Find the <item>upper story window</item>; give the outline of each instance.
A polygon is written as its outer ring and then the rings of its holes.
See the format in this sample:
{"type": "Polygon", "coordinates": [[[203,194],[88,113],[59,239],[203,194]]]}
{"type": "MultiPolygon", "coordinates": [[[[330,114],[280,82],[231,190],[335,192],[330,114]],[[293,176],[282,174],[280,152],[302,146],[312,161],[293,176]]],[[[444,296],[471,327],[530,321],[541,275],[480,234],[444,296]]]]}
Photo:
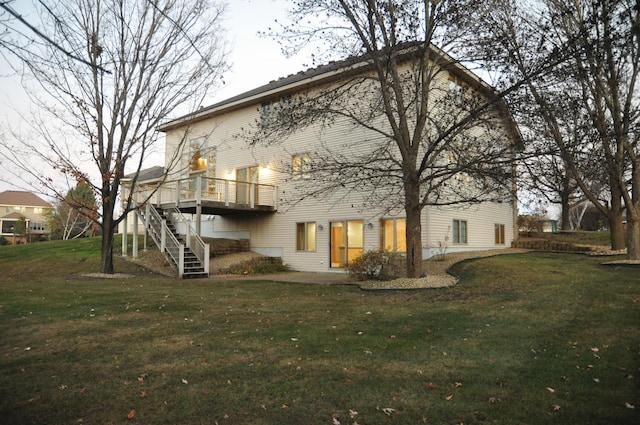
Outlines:
{"type": "Polygon", "coordinates": [[[261,126],[265,129],[273,126],[277,124],[286,124],[290,122],[290,113],[291,98],[287,96],[275,101],[261,104],[260,122],[261,126]]]}
{"type": "Polygon", "coordinates": [[[454,77],[449,77],[449,96],[452,101],[457,105],[462,105],[463,103],[464,91],[464,87],[458,79],[454,77]]]}
{"type": "Polygon", "coordinates": [[[311,156],[308,154],[298,154],[292,156],[292,177],[295,179],[301,179],[299,178],[307,179],[311,177],[311,156]]]}
{"type": "Polygon", "coordinates": [[[189,172],[194,172],[206,170],[207,166],[207,160],[205,151],[206,145],[206,138],[201,137],[191,140],[190,142],[189,159],[190,157],[189,168],[189,172]]]}

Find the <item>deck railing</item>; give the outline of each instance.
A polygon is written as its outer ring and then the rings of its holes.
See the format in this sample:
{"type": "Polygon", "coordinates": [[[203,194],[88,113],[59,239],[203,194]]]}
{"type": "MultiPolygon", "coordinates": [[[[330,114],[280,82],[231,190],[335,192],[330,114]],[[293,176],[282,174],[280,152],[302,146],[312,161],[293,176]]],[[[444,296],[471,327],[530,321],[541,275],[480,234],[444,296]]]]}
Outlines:
{"type": "MultiPolygon", "coordinates": [[[[179,207],[181,203],[193,202],[200,203],[204,201],[211,201],[223,204],[227,207],[231,207],[239,205],[251,208],[262,207],[270,207],[277,210],[277,186],[271,185],[212,178],[200,176],[164,182],[150,198],[149,203],[156,205],[167,205],[172,204],[179,207]]],[[[141,203],[149,197],[154,188],[141,186],[136,188],[134,195],[135,200],[141,203]]]]}

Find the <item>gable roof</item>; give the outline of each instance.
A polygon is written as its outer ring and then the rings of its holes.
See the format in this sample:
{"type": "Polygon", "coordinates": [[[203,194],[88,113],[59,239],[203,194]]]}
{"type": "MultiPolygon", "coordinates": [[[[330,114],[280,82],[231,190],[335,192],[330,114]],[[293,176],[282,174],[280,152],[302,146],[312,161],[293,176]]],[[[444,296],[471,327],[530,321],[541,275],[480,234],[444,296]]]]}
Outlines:
{"type": "MultiPolygon", "coordinates": [[[[15,212],[11,212],[11,213],[1,217],[0,218],[5,219],[14,219],[19,220],[23,215],[19,213],[14,211],[15,212]]],[[[27,219],[28,221],[28,218],[27,219]]]]}
{"type": "Polygon", "coordinates": [[[31,192],[19,191],[5,191],[0,193],[0,205],[15,206],[43,207],[51,207],[51,204],[43,200],[39,197],[31,192]]]}
{"type": "MultiPolygon", "coordinates": [[[[149,168],[140,170],[138,173],[137,181],[140,182],[145,182],[145,181],[157,179],[165,175],[165,170],[163,166],[154,166],[149,168]]],[[[132,180],[136,176],[136,172],[125,175],[122,180],[132,180]]]]}
{"type": "MultiPolygon", "coordinates": [[[[286,92],[292,92],[303,87],[318,84],[341,76],[347,73],[357,71],[361,72],[371,67],[372,61],[368,55],[364,54],[360,56],[352,56],[344,60],[334,61],[290,75],[208,106],[165,123],[158,127],[159,131],[165,132],[183,125],[188,122],[198,121],[206,119],[225,109],[237,108],[248,104],[260,102],[279,93],[280,96],[286,92]]],[[[450,72],[475,89],[483,89],[487,92],[493,92],[492,88],[472,72],[445,52],[433,45],[429,45],[429,49],[433,56],[433,60],[437,61],[445,69],[450,72]]],[[[401,57],[415,56],[424,43],[420,42],[406,42],[396,46],[394,50],[401,57]]]]}
{"type": "MultiPolygon", "coordinates": [[[[357,71],[362,72],[372,67],[372,60],[365,54],[360,56],[353,56],[340,61],[333,61],[323,65],[293,74],[211,105],[165,123],[158,127],[159,131],[166,132],[192,122],[200,121],[211,117],[225,110],[230,110],[252,104],[259,103],[277,95],[281,96],[305,87],[329,81],[333,78],[338,78],[347,73],[357,71]]],[[[427,48],[438,65],[458,78],[471,88],[489,97],[497,100],[498,109],[505,119],[508,131],[513,138],[515,144],[519,149],[523,148],[521,134],[507,106],[506,102],[496,91],[493,87],[448,54],[432,44],[428,44],[427,48]]],[[[418,54],[424,46],[424,42],[407,42],[397,45],[394,49],[400,58],[405,60],[418,54]]]]}

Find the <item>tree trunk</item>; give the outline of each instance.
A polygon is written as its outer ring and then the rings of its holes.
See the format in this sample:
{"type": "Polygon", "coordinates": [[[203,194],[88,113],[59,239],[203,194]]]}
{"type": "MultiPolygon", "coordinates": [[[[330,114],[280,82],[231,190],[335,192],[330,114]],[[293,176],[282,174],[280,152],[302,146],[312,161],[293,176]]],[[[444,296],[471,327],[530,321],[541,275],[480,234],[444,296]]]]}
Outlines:
{"type": "Polygon", "coordinates": [[[113,253],[114,227],[113,212],[113,207],[111,202],[106,202],[103,207],[102,235],[101,256],[101,273],[114,274],[113,253]]]}
{"type": "Polygon", "coordinates": [[[631,199],[630,199],[626,209],[627,223],[627,257],[631,260],[640,260],[640,166],[634,164],[632,171],[631,192],[631,199]]]}
{"type": "Polygon", "coordinates": [[[405,179],[405,201],[406,223],[406,273],[408,278],[416,278],[421,276],[423,272],[423,267],[421,224],[421,211],[419,191],[419,186],[417,182],[412,184],[410,179],[405,179]]]}
{"type": "Polygon", "coordinates": [[[611,205],[607,214],[607,217],[609,221],[610,230],[611,246],[612,250],[621,250],[625,248],[624,227],[622,221],[622,199],[619,190],[614,188],[611,191],[612,198],[611,205]]]}
{"type": "Polygon", "coordinates": [[[570,195],[569,191],[565,186],[565,190],[560,192],[561,202],[561,230],[571,230],[572,228],[570,217],[570,195]]]}
{"type": "Polygon", "coordinates": [[[627,255],[628,259],[633,260],[640,260],[640,220],[635,215],[628,215],[627,220],[627,255]]]}

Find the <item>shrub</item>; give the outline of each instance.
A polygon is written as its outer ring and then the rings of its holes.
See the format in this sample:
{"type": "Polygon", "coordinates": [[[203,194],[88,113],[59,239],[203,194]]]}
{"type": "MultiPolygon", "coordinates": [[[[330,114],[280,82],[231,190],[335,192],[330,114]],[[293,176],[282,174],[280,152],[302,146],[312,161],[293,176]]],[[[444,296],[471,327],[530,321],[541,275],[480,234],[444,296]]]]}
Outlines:
{"type": "Polygon", "coordinates": [[[9,241],[3,236],[0,236],[0,246],[4,246],[9,245],[9,241]]]}
{"type": "Polygon", "coordinates": [[[372,250],[364,253],[360,256],[349,262],[346,268],[351,276],[357,280],[384,280],[389,278],[386,272],[385,268],[390,262],[393,255],[389,252],[380,250],[372,250]]]}
{"type": "Polygon", "coordinates": [[[232,274],[271,274],[292,271],[288,266],[282,264],[281,259],[276,257],[265,257],[251,260],[230,267],[226,272],[232,274]]]}

